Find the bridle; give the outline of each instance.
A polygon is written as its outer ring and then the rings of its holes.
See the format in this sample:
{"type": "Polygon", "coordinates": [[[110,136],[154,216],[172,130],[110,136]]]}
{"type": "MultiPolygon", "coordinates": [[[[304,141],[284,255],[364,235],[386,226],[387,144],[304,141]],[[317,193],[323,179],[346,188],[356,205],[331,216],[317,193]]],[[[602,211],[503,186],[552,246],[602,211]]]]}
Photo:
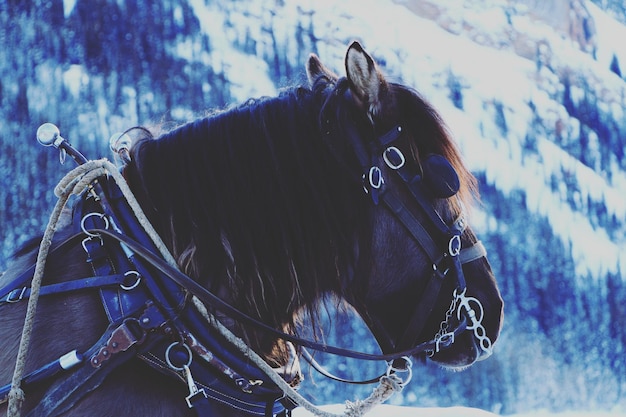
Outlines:
{"type": "MultiPolygon", "coordinates": [[[[382,171],[376,164],[376,158],[370,158],[371,164],[364,172],[363,177],[365,184],[375,204],[382,202],[395,216],[425,253],[432,267],[430,278],[422,295],[409,319],[408,325],[396,344],[395,349],[402,350],[415,345],[417,337],[421,334],[431,314],[445,279],[454,279],[457,283],[452,295],[452,304],[451,308],[457,317],[458,323],[456,330],[463,327],[474,332],[474,336],[480,343],[480,347],[486,354],[491,354],[491,343],[482,325],[483,309],[481,304],[475,297],[467,297],[463,265],[477,260],[487,255],[483,244],[479,241],[466,248],[462,248],[461,236],[466,226],[465,217],[461,215],[449,226],[439,215],[427,197],[448,198],[455,195],[459,188],[459,181],[455,171],[445,158],[437,154],[429,155],[423,163],[424,171],[422,175],[411,171],[401,150],[393,144],[403,133],[402,125],[397,125],[368,146],[372,149],[372,155],[381,154],[384,162],[404,183],[411,196],[436,231],[437,237],[433,236],[418,220],[413,213],[401,200],[393,190],[385,190],[382,171]],[[478,316],[470,303],[479,310],[478,316]],[[463,318],[470,322],[464,323],[463,318]]],[[[448,312],[435,338],[435,349],[430,349],[426,352],[430,357],[441,350],[443,340],[453,343],[456,332],[450,330],[450,319],[453,315],[448,312]]],[[[358,136],[351,135],[353,143],[358,136]]]]}
{"type": "MultiPolygon", "coordinates": [[[[353,149],[360,168],[356,175],[362,180],[364,191],[369,194],[375,206],[382,202],[405,228],[426,255],[432,267],[432,273],[424,291],[411,316],[403,334],[396,343],[389,342],[391,350],[402,351],[416,345],[416,340],[422,332],[437,300],[444,280],[449,276],[457,282],[453,292],[451,305],[433,340],[434,348],[424,349],[424,353],[431,356],[454,343],[455,336],[466,330],[471,331],[484,355],[490,356],[492,345],[482,324],[483,308],[479,300],[466,295],[466,284],[462,266],[487,256],[486,251],[480,240],[466,248],[462,248],[461,237],[467,225],[463,213],[449,226],[433,206],[433,200],[449,198],[456,195],[460,187],[458,175],[452,166],[442,155],[429,154],[421,164],[421,172],[407,163],[407,158],[396,144],[404,133],[402,124],[396,125],[381,135],[373,135],[369,141],[365,140],[349,117],[333,116],[333,112],[337,113],[337,106],[353,101],[345,78],[341,78],[336,83],[321,112],[320,124],[326,127],[325,135],[328,143],[337,138],[336,125],[341,125],[345,136],[353,149]],[[386,181],[381,168],[381,160],[403,183],[410,196],[432,227],[433,233],[429,232],[395,192],[385,186],[386,181]],[[456,315],[457,326],[452,328],[450,320],[456,315]],[[342,118],[341,123],[332,123],[335,117],[342,118]]],[[[377,329],[376,323],[368,323],[380,344],[385,338],[383,329],[377,329]]],[[[367,311],[359,311],[363,317],[367,311]]],[[[373,116],[368,119],[373,124],[373,116]]]]}
{"type": "MultiPolygon", "coordinates": [[[[364,360],[383,360],[388,362],[388,373],[410,370],[409,357],[424,353],[433,354],[452,345],[459,334],[471,329],[485,351],[490,351],[491,345],[482,326],[482,307],[477,299],[466,296],[462,265],[486,255],[480,242],[469,248],[461,248],[462,218],[449,227],[441,219],[425,196],[423,179],[409,173],[405,167],[404,156],[393,143],[403,132],[398,125],[372,143],[364,144],[354,128],[348,130],[348,137],[363,168],[366,188],[376,205],[381,200],[408,230],[432,261],[433,273],[422,301],[436,298],[444,278],[453,273],[458,283],[450,309],[433,339],[419,344],[414,343],[434,305],[418,306],[410,319],[410,324],[394,353],[373,354],[336,347],[286,334],[258,321],[230,305],[163,260],[149,238],[138,224],[116,184],[103,176],[90,185],[74,209],[75,234],[57,246],[57,251],[81,243],[95,276],[41,287],[42,296],[97,288],[109,321],[109,326],[96,343],[84,352],[73,351],[27,375],[23,380],[24,388],[45,381],[56,380],[32,414],[58,415],[66,411],[100,384],[112,370],[134,357],[139,357],[151,366],[186,383],[189,389],[187,404],[201,416],[210,414],[210,398],[256,415],[289,415],[294,405],[262,372],[243,357],[231,352],[226,341],[207,329],[204,318],[189,301],[193,295],[208,307],[299,347],[364,360]],[[395,194],[385,189],[381,170],[373,161],[377,152],[382,152],[384,162],[400,176],[418,204],[440,233],[448,237],[443,253],[432,237],[395,194]],[[451,318],[456,315],[456,325],[451,328],[451,318]]],[[[0,304],[19,302],[29,297],[28,283],[33,274],[34,267],[22,273],[0,292],[0,304]]],[[[59,149],[62,155],[68,154],[81,165],[88,160],[57,134],[49,140],[42,141],[59,149]]],[[[300,377],[298,371],[283,374],[283,378],[297,385],[300,377]]],[[[0,387],[0,399],[6,396],[9,386],[0,387]]]]}

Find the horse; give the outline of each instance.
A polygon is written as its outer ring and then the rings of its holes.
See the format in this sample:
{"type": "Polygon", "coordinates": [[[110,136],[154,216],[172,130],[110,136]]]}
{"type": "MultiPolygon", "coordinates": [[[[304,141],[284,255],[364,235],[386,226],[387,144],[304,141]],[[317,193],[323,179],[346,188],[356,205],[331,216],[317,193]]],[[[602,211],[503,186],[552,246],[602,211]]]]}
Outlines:
{"type": "MultiPolygon", "coordinates": [[[[239,339],[294,386],[300,383],[298,364],[309,346],[333,351],[315,338],[320,305],[331,298],[345,302],[359,314],[395,370],[400,359],[427,358],[447,368],[461,370],[488,356],[500,333],[504,304],[483,247],[466,220],[466,212],[478,199],[477,185],[439,114],[415,89],[387,80],[373,58],[355,41],[346,49],[345,76],[339,77],[311,53],[306,68],[309,83],[285,89],[274,97],[264,97],[214,112],[156,135],[146,128],[132,128],[133,142],[117,151],[124,163],[120,171],[148,220],[175,260],[177,268],[167,269],[147,246],[105,229],[121,226],[129,217],[102,210],[106,199],[125,203],[104,175],[62,212],[46,263],[23,383],[26,396],[21,408],[27,415],[102,416],[219,416],[288,415],[293,407],[247,357],[242,357],[219,335],[206,336],[203,307],[239,339]],[[309,317],[314,341],[301,339],[303,317],[309,317]],[[165,275],[164,281],[151,285],[149,275],[165,275]],[[204,304],[192,303],[191,287],[204,304]],[[114,279],[116,284],[92,284],[97,280],[114,279]],[[140,303],[127,294],[142,294],[140,303]],[[247,406],[262,398],[261,407],[247,406]],[[195,397],[201,397],[201,406],[194,407],[195,397]],[[247,372],[255,377],[233,378],[247,372]]],[[[35,238],[20,247],[7,271],[0,278],[0,384],[11,381],[25,315],[28,287],[41,238],[35,238]]],[[[7,412],[6,404],[0,404],[0,416],[7,412]]]]}

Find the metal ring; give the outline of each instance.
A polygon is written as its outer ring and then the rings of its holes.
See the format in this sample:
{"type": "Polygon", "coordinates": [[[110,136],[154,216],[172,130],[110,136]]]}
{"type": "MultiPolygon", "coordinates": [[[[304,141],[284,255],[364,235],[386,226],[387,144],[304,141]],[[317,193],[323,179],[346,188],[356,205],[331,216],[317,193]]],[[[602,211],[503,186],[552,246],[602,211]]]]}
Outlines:
{"type": "Polygon", "coordinates": [[[190,366],[192,362],[192,352],[190,348],[185,344],[181,342],[174,342],[168,346],[165,352],[165,359],[168,366],[174,370],[179,371],[183,371],[185,368],[190,366]],[[170,358],[170,354],[173,347],[178,345],[184,347],[188,355],[188,362],[179,367],[174,365],[170,358]]]}
{"type": "Polygon", "coordinates": [[[138,271],[130,270],[132,271],[127,271],[124,275],[125,277],[131,275],[131,274],[135,274],[136,278],[135,282],[131,285],[126,285],[123,283],[120,284],[120,288],[127,291],[131,290],[137,287],[141,281],[141,276],[138,271]]]}
{"type": "Polygon", "coordinates": [[[453,257],[458,256],[460,252],[461,248],[461,244],[460,235],[456,234],[454,235],[453,235],[449,242],[448,247],[448,253],[453,257]]]}
{"type": "Polygon", "coordinates": [[[98,216],[102,219],[103,219],[105,224],[104,229],[108,229],[109,227],[109,221],[105,214],[103,213],[99,213],[93,212],[85,215],[81,220],[81,228],[83,232],[84,233],[88,236],[93,238],[95,237],[99,237],[99,234],[95,234],[88,231],[85,226],[85,220],[90,217],[93,216],[98,216]]]}
{"type": "Polygon", "coordinates": [[[383,158],[385,162],[390,168],[395,170],[399,169],[404,166],[406,161],[404,156],[402,152],[398,148],[394,146],[389,146],[383,153],[383,158]],[[393,153],[399,158],[399,163],[395,164],[389,159],[388,153],[393,153]]]}
{"type": "Polygon", "coordinates": [[[403,386],[409,383],[412,378],[412,360],[407,356],[403,356],[389,362],[387,367],[386,376],[388,376],[402,372],[406,373],[406,377],[401,383],[402,387],[403,386]],[[399,359],[402,359],[405,363],[405,367],[400,367],[394,366],[394,362],[399,359]]]}
{"type": "Polygon", "coordinates": [[[374,189],[379,189],[384,183],[382,172],[379,167],[375,166],[372,166],[369,171],[368,177],[370,186],[374,189]]]}

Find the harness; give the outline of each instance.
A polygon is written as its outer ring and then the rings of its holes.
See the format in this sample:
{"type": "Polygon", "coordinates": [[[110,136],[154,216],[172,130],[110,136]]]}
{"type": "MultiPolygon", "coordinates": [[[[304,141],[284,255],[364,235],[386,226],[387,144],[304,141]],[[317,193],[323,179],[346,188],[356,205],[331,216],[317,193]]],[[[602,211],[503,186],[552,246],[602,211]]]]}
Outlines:
{"type": "MultiPolygon", "coordinates": [[[[99,176],[82,194],[73,211],[74,235],[58,245],[56,250],[80,244],[93,271],[93,276],[41,287],[39,295],[48,295],[96,289],[110,324],[97,342],[84,352],[73,351],[23,377],[20,385],[26,389],[40,382],[53,381],[44,398],[29,415],[57,416],[71,409],[79,400],[99,386],[110,372],[134,357],[138,357],[152,367],[179,380],[189,388],[189,395],[184,399],[199,417],[211,415],[211,402],[216,401],[254,415],[265,416],[289,416],[296,405],[292,388],[296,388],[302,379],[295,344],[316,369],[320,368],[304,348],[360,359],[388,361],[387,378],[402,372],[409,373],[405,381],[399,380],[399,389],[410,379],[410,356],[426,352],[432,354],[451,345],[455,337],[466,330],[472,330],[486,352],[492,347],[482,325],[482,307],[476,299],[465,296],[465,285],[461,265],[486,255],[481,244],[461,250],[462,219],[449,228],[437,215],[423,196],[421,179],[409,174],[404,167],[404,157],[397,148],[390,146],[401,134],[401,128],[397,127],[378,139],[377,148],[383,148],[384,162],[399,174],[419,204],[430,217],[442,234],[450,235],[447,248],[441,256],[438,246],[413,215],[393,193],[384,191],[381,169],[369,162],[374,159],[358,157],[366,168],[366,188],[377,205],[379,198],[401,221],[433,261],[434,273],[423,300],[428,306],[417,308],[410,320],[411,324],[393,354],[375,355],[322,344],[283,333],[258,321],[226,303],[164,260],[153,240],[140,224],[120,187],[110,176],[99,176]],[[286,341],[291,353],[289,363],[278,370],[280,380],[243,353],[234,351],[232,341],[219,331],[220,323],[207,323],[207,314],[194,298],[206,306],[239,321],[256,327],[286,341]],[[440,332],[431,340],[415,345],[415,339],[433,307],[427,300],[436,298],[441,282],[452,269],[459,284],[453,295],[451,309],[442,323],[440,332]],[[450,329],[449,318],[456,314],[458,325],[450,329]],[[478,316],[471,306],[480,306],[478,316]],[[444,263],[450,267],[440,272],[444,263]]],[[[0,291],[0,304],[21,302],[31,296],[28,284],[36,271],[33,265],[0,291]]],[[[81,164],[88,161],[55,131],[42,133],[41,143],[54,146],[81,164]]],[[[349,136],[359,155],[370,154],[353,131],[349,136]]],[[[0,387],[0,403],[5,401],[12,385],[0,387]]]]}
{"type": "MultiPolygon", "coordinates": [[[[372,155],[382,154],[384,163],[398,175],[423,213],[435,228],[436,232],[435,237],[424,228],[411,211],[392,190],[385,190],[382,172],[375,158],[371,158],[370,165],[366,165],[364,156],[359,152],[362,165],[366,168],[364,176],[365,189],[369,191],[375,204],[382,202],[405,227],[426,254],[432,267],[432,273],[421,298],[410,317],[408,326],[394,348],[400,350],[414,346],[432,312],[444,281],[449,276],[456,280],[457,286],[454,291],[451,309],[457,313],[457,318],[467,330],[472,330],[483,351],[491,355],[491,344],[482,325],[482,306],[476,298],[466,296],[466,285],[462,265],[486,256],[486,251],[480,240],[468,248],[462,248],[461,237],[467,223],[462,215],[449,225],[440,217],[427,197],[446,198],[454,196],[459,191],[459,181],[454,169],[443,156],[435,154],[427,156],[423,164],[423,174],[413,172],[406,163],[406,159],[400,149],[392,144],[403,134],[402,125],[397,125],[369,145],[372,155]],[[470,303],[480,309],[477,317],[470,303]],[[471,323],[462,323],[462,319],[467,319],[471,323]]],[[[430,357],[441,349],[441,343],[446,340],[454,343],[455,332],[450,332],[448,328],[450,316],[447,316],[435,338],[435,349],[426,351],[430,357]]],[[[355,148],[362,148],[357,142],[358,136],[350,135],[355,148]]]]}

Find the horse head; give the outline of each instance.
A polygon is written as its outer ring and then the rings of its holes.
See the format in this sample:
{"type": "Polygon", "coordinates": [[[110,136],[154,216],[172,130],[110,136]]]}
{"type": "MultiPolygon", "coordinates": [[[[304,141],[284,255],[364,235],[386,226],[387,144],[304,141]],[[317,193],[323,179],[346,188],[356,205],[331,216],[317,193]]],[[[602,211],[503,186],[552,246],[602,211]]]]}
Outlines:
{"type": "Polygon", "coordinates": [[[356,309],[368,325],[385,353],[410,349],[434,339],[436,347],[419,353],[446,367],[463,368],[491,354],[491,345],[498,338],[503,312],[503,302],[483,247],[467,222],[466,215],[477,197],[476,181],[466,167],[440,116],[417,92],[405,86],[387,81],[373,59],[356,41],[348,49],[345,60],[346,77],[340,78],[322,64],[317,56],[311,55],[306,69],[311,88],[331,91],[320,116],[320,123],[330,137],[331,145],[344,163],[362,174],[365,189],[374,201],[370,206],[371,236],[356,246],[359,254],[349,286],[343,295],[356,309]],[[450,332],[463,320],[461,309],[469,313],[467,330],[455,335],[450,332]],[[454,338],[453,342],[443,349],[438,343],[445,338],[454,338]],[[425,231],[414,231],[420,225],[425,231]]]}

